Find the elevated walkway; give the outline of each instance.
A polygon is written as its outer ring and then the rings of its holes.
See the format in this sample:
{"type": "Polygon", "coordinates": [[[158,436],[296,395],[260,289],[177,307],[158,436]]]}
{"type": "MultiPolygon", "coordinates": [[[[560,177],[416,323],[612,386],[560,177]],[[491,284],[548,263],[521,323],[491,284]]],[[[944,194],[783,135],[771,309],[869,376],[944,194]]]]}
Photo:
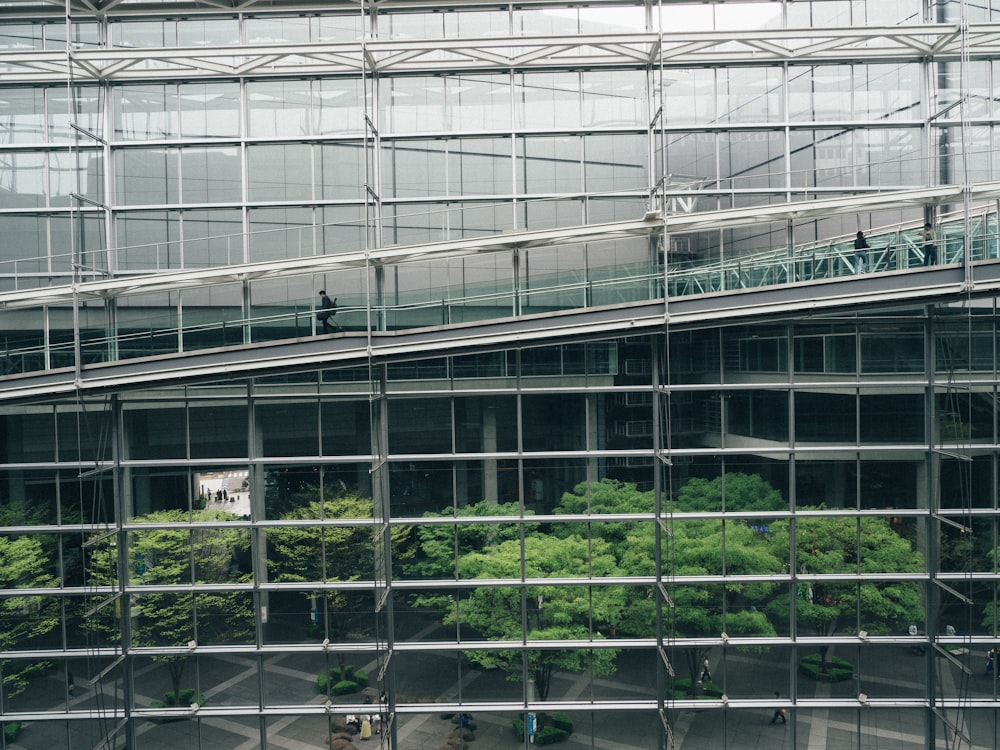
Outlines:
{"type": "Polygon", "coordinates": [[[842,316],[903,303],[943,303],[996,294],[1000,289],[1000,260],[973,263],[970,277],[961,265],[802,282],[785,286],[729,291],[670,300],[660,300],[446,326],[366,333],[342,333],[215,349],[36,372],[0,379],[0,402],[127,390],[158,385],[192,383],[311,370],[327,366],[359,366],[435,356],[457,355],[593,339],[614,335],[631,335],[704,326],[775,321],[805,315],[842,316]]]}
{"type": "Polygon", "coordinates": [[[1000,183],[986,183],[968,191],[956,186],[667,217],[651,212],[636,220],[240,265],[127,274],[92,271],[82,282],[0,292],[0,309],[8,316],[35,316],[46,336],[19,342],[8,336],[1,354],[0,401],[257,375],[502,349],[690,326],[779,319],[806,314],[840,315],[903,302],[948,302],[996,292],[1000,275],[996,204],[1000,183]],[[415,299],[370,299],[363,307],[342,308],[337,317],[346,333],[316,337],[313,299],[282,307],[244,308],[239,316],[219,321],[220,308],[209,308],[211,323],[184,326],[142,317],[129,299],[222,285],[239,285],[246,301],[257,282],[361,270],[370,276],[413,263],[444,265],[457,258],[506,252],[511,262],[495,261],[497,277],[478,288],[465,282],[428,290],[415,299]],[[923,269],[918,222],[869,232],[871,274],[854,276],[853,237],[791,248],[771,248],[729,259],[702,260],[674,255],[670,239],[690,232],[810,220],[816,217],[967,200],[975,196],[981,208],[939,222],[940,265],[923,269]],[[533,251],[570,246],[613,249],[627,245],[632,263],[600,262],[562,275],[518,274],[516,265],[533,251]],[[53,320],[64,320],[60,342],[53,320]],[[96,313],[102,323],[87,326],[96,313]]]}

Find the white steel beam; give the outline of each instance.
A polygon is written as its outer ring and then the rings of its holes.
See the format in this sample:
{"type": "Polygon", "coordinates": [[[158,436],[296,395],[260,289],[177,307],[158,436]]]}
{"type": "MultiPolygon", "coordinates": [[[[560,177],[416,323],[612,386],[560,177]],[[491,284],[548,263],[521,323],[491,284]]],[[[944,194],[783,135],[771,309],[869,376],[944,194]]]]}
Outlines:
{"type": "MultiPolygon", "coordinates": [[[[907,26],[669,33],[662,36],[652,33],[564,36],[537,36],[415,40],[369,39],[341,43],[249,45],[215,47],[135,48],[109,48],[65,50],[31,50],[0,53],[0,83],[22,81],[35,83],[65,81],[71,72],[76,82],[142,80],[153,78],[214,78],[246,75],[269,76],[420,72],[449,72],[457,70],[536,69],[591,66],[652,65],[661,61],[665,67],[795,63],[812,64],[878,61],[958,60],[962,53],[962,38],[957,24],[931,24],[907,26]]],[[[968,53],[971,60],[1000,57],[1000,23],[971,23],[968,34],[968,53]]]]}

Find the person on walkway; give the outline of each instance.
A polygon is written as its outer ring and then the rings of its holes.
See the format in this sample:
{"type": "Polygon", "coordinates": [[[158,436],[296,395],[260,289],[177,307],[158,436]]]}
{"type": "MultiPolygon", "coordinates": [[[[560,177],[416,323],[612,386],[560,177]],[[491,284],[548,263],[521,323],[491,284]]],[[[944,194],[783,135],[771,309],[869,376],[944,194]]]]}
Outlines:
{"type": "Polygon", "coordinates": [[[322,329],[323,333],[329,333],[338,332],[342,330],[340,326],[335,321],[331,323],[332,318],[336,313],[336,298],[331,300],[328,296],[325,290],[320,290],[319,294],[321,302],[321,310],[317,312],[317,319],[322,322],[322,329]]]}
{"type": "Polygon", "coordinates": [[[699,681],[701,683],[712,680],[712,676],[710,670],[710,664],[709,660],[707,656],[703,659],[702,670],[701,675],[699,681]]]}
{"type": "MultiPolygon", "coordinates": [[[[782,724],[787,723],[786,712],[785,708],[781,707],[777,707],[769,724],[775,724],[779,718],[782,724]]],[[[775,698],[780,700],[780,691],[775,691],[774,694],[775,698]]]]}
{"type": "Polygon", "coordinates": [[[361,716],[360,735],[360,740],[367,740],[371,738],[372,734],[371,722],[370,715],[365,714],[361,716]]]}
{"type": "Polygon", "coordinates": [[[865,273],[868,268],[868,256],[867,251],[870,247],[862,231],[858,231],[854,243],[855,274],[865,273]]]}
{"type": "Polygon", "coordinates": [[[995,651],[992,647],[987,653],[986,660],[986,667],[985,672],[987,675],[991,675],[994,673],[995,651]]]}
{"type": "Polygon", "coordinates": [[[923,265],[926,266],[936,264],[937,260],[937,254],[936,235],[931,223],[925,223],[921,235],[921,240],[923,244],[923,265]]]}

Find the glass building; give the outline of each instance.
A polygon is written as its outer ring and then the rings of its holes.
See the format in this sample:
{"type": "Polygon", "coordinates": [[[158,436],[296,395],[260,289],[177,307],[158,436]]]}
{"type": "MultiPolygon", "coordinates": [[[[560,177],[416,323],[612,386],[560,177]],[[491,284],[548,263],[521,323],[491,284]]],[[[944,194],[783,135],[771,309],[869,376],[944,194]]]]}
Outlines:
{"type": "Polygon", "coordinates": [[[0,0],[0,748],[346,749],[367,740],[391,748],[506,748],[561,742],[566,748],[989,748],[998,746],[998,471],[1000,111],[1000,0],[720,0],[716,2],[362,2],[159,0],[0,0]],[[321,288],[338,301],[331,336],[315,316],[321,288]]]}

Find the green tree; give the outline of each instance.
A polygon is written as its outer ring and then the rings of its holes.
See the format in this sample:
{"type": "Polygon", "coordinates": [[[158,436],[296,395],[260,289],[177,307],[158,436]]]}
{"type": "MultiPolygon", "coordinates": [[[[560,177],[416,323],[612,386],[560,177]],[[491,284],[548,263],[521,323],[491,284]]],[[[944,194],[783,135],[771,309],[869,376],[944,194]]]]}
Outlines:
{"type": "MultiPolygon", "coordinates": [[[[619,516],[627,514],[648,514],[654,512],[654,493],[639,491],[634,484],[606,478],[597,482],[577,484],[571,492],[564,493],[554,513],[558,515],[589,513],[599,518],[593,521],[564,523],[553,526],[551,533],[560,538],[600,539],[605,545],[624,576],[655,576],[655,540],[653,522],[646,520],[599,520],[600,516],[619,516]]],[[[651,586],[607,587],[603,593],[609,600],[617,600],[616,605],[607,609],[616,616],[616,620],[596,622],[619,634],[648,636],[653,634],[656,614],[656,600],[651,586]]]]}
{"type": "MultiPolygon", "coordinates": [[[[925,570],[922,555],[892,528],[886,518],[868,517],[802,516],[795,519],[796,553],[800,572],[812,574],[868,574],[919,573],[925,570]]],[[[920,585],[911,581],[887,581],[863,578],[859,580],[826,580],[799,584],[795,590],[795,615],[798,624],[824,636],[863,629],[872,634],[905,630],[908,625],[924,618],[920,585]]],[[[771,524],[770,544],[776,554],[789,549],[792,520],[782,519],[771,524]]],[[[786,589],[768,604],[768,612],[775,621],[788,622],[792,593],[786,589]]],[[[822,668],[827,668],[828,645],[820,648],[822,668]]],[[[801,510],[826,510],[823,506],[801,510]]]]}
{"type": "Polygon", "coordinates": [[[678,491],[674,507],[681,512],[723,511],[723,499],[725,502],[725,510],[745,512],[758,511],[787,510],[788,504],[777,490],[759,475],[731,472],[712,479],[692,478],[678,491]]]}
{"type": "MultiPolygon", "coordinates": [[[[759,531],[743,520],[673,519],[669,533],[663,532],[662,567],[665,576],[743,575],[777,573],[782,569],[781,559],[771,552],[759,531]]],[[[721,634],[767,636],[777,632],[761,606],[777,592],[777,584],[734,581],[723,587],[680,584],[669,587],[672,605],[664,613],[665,626],[670,637],[681,638],[721,634]]],[[[652,521],[624,520],[567,525],[555,533],[569,533],[565,530],[584,526],[611,546],[618,564],[627,576],[655,576],[655,529],[652,521]]],[[[653,492],[640,492],[634,485],[606,479],[599,482],[579,485],[564,495],[557,513],[646,514],[655,509],[653,492]]],[[[782,507],[781,494],[759,477],[733,473],[726,476],[727,509],[771,510],[782,507]]],[[[655,632],[656,600],[651,588],[626,588],[620,630],[634,635],[651,636],[655,632]]],[[[721,509],[722,480],[695,479],[680,489],[673,509],[681,513],[721,509]]],[[[686,664],[693,685],[708,649],[685,649],[686,664]]]]}
{"type": "MultiPolygon", "coordinates": [[[[405,563],[408,577],[420,579],[454,579],[456,570],[456,560],[467,553],[484,550],[508,540],[520,538],[519,516],[520,508],[518,503],[495,503],[484,500],[455,509],[450,508],[438,513],[426,512],[423,517],[430,519],[455,517],[460,523],[432,523],[419,526],[416,531],[417,539],[416,553],[405,563]],[[471,520],[485,517],[511,517],[511,523],[476,523],[471,520]]],[[[538,525],[529,523],[525,527],[528,533],[537,532],[538,525]]]]}
{"type": "MultiPolygon", "coordinates": [[[[718,635],[768,637],[776,634],[775,627],[764,606],[781,590],[778,583],[740,580],[739,576],[776,574],[782,571],[782,558],[768,546],[761,533],[745,522],[704,519],[675,520],[672,525],[672,535],[665,540],[663,567],[665,577],[700,577],[726,575],[731,577],[725,586],[679,582],[667,588],[673,604],[664,612],[665,626],[670,637],[693,638],[718,635]]],[[[708,649],[689,648],[684,651],[689,675],[693,684],[708,649]]]]}
{"type": "MultiPolygon", "coordinates": [[[[431,518],[455,517],[458,523],[434,523],[418,527],[418,555],[407,565],[407,574],[414,578],[451,580],[477,578],[512,578],[520,581],[521,536],[520,507],[516,502],[500,504],[484,501],[424,516],[431,518]],[[474,521],[487,517],[511,520],[474,521]]],[[[619,587],[552,586],[529,586],[523,591],[530,639],[550,640],[603,637],[591,627],[623,621],[627,600],[619,587]]],[[[527,578],[584,577],[590,569],[597,575],[615,575],[618,569],[609,545],[598,538],[591,548],[577,531],[587,532],[585,525],[547,527],[531,521],[523,524],[527,578]]],[[[430,593],[414,596],[413,605],[441,611],[444,625],[460,622],[491,640],[522,640],[522,589],[518,586],[496,588],[477,588],[459,602],[450,593],[430,593]]],[[[590,655],[574,650],[532,650],[527,653],[528,668],[542,699],[548,696],[554,672],[590,669],[601,675],[613,673],[616,650],[599,650],[590,655]]],[[[523,674],[519,651],[503,650],[494,652],[468,651],[468,658],[483,668],[504,668],[511,680],[520,680],[523,674]]]]}
{"type": "MultiPolygon", "coordinates": [[[[199,510],[189,514],[181,509],[156,512],[134,519],[135,524],[150,524],[150,528],[129,532],[128,566],[131,583],[143,586],[164,586],[192,584],[227,584],[248,582],[252,577],[239,569],[237,558],[249,549],[249,535],[246,529],[225,526],[227,522],[238,520],[236,516],[222,511],[199,510]],[[217,526],[193,526],[190,522],[201,524],[222,524],[217,526]]],[[[244,640],[254,633],[254,616],[249,596],[240,592],[208,590],[194,593],[146,591],[132,595],[131,647],[184,646],[193,640],[202,645],[244,640]]],[[[117,539],[110,536],[105,544],[97,546],[91,554],[90,566],[93,582],[98,585],[115,585],[117,539]]],[[[168,667],[174,699],[178,699],[187,655],[161,655],[153,658],[168,667]]],[[[93,619],[90,626],[106,629],[115,625],[104,619],[93,619]]],[[[116,627],[109,635],[114,640],[118,638],[116,627]]]]}
{"type": "MultiPolygon", "coordinates": [[[[0,650],[13,651],[28,649],[59,626],[59,603],[57,598],[24,594],[0,598],[0,650]]],[[[53,568],[51,556],[47,555],[41,541],[36,536],[2,536],[0,540],[0,588],[7,591],[56,588],[59,580],[51,572],[53,568]]],[[[4,693],[8,699],[23,691],[30,676],[50,665],[18,660],[2,660],[4,693]]]]}
{"type": "MultiPolygon", "coordinates": [[[[298,583],[319,582],[343,582],[375,579],[375,528],[371,521],[373,514],[373,500],[353,493],[334,495],[328,491],[326,499],[320,500],[318,486],[302,488],[293,498],[293,505],[281,519],[287,521],[316,521],[306,525],[291,525],[270,529],[267,533],[269,567],[273,581],[298,583]],[[333,519],[358,521],[347,525],[322,523],[333,519]]],[[[315,603],[318,616],[322,615],[322,623],[316,624],[329,639],[342,640],[350,630],[351,596],[343,590],[325,589],[304,593],[311,607],[315,603]]],[[[393,563],[399,564],[413,555],[412,527],[394,526],[389,530],[393,563]]],[[[339,667],[344,668],[344,654],[338,654],[339,667]]]]}
{"type": "MultiPolygon", "coordinates": [[[[590,621],[616,622],[621,615],[622,598],[605,588],[555,584],[527,586],[524,590],[524,610],[521,586],[473,588],[457,607],[450,608],[444,619],[445,624],[453,624],[458,620],[482,634],[487,640],[520,641],[522,637],[522,610],[527,620],[527,640],[586,640],[602,637],[592,632],[590,621]]],[[[534,534],[524,539],[524,575],[529,578],[556,578],[617,575],[620,571],[607,544],[597,539],[588,541],[577,536],[563,538],[534,534]]],[[[547,698],[556,671],[590,671],[598,675],[613,674],[617,650],[597,649],[590,652],[578,649],[534,649],[526,651],[527,667],[542,700],[547,698]]],[[[508,540],[479,551],[467,553],[459,558],[458,571],[462,581],[482,578],[519,580],[521,576],[521,543],[517,540],[508,540]]],[[[513,681],[521,679],[522,665],[519,651],[502,649],[495,651],[470,651],[466,654],[470,661],[484,668],[501,667],[513,681]]]]}

